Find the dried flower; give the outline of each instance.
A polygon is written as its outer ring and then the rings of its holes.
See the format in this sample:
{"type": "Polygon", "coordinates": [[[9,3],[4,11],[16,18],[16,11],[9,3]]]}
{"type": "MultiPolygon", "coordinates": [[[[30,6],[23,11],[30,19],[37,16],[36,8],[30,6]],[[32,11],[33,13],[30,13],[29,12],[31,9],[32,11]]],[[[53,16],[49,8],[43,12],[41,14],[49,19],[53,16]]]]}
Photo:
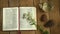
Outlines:
{"type": "Polygon", "coordinates": [[[47,21],[47,15],[43,14],[40,19],[40,21],[45,22],[47,21]]]}
{"type": "Polygon", "coordinates": [[[52,27],[54,24],[53,20],[50,20],[47,22],[46,23],[44,26],[45,27],[52,27]]]}

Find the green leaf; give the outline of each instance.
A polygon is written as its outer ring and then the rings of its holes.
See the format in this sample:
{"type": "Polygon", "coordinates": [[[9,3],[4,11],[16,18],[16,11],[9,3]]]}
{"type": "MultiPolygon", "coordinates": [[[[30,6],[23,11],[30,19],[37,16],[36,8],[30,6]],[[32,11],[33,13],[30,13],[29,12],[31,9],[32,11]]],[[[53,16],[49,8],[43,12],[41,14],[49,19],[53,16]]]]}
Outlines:
{"type": "Polygon", "coordinates": [[[44,29],[40,26],[39,30],[40,30],[42,33],[44,29]]]}
{"type": "Polygon", "coordinates": [[[26,13],[23,14],[23,19],[26,18],[26,13]]]}
{"type": "Polygon", "coordinates": [[[35,23],[31,23],[30,25],[35,25],[35,23]]]}
{"type": "Polygon", "coordinates": [[[49,34],[49,32],[48,31],[44,31],[43,34],[49,34]]]}

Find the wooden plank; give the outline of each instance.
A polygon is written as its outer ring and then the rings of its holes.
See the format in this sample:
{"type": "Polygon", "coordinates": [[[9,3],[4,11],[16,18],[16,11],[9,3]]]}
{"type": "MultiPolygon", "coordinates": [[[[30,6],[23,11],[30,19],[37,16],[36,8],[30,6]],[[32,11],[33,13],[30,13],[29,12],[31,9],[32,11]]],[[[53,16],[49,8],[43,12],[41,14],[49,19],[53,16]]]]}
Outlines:
{"type": "Polygon", "coordinates": [[[20,6],[24,7],[23,6],[25,7],[26,5],[28,7],[29,6],[33,6],[33,0],[20,0],[19,5],[20,6]]]}
{"type": "Polygon", "coordinates": [[[21,34],[35,34],[35,31],[31,31],[33,30],[29,31],[28,30],[26,31],[21,31],[21,34]]]}
{"type": "Polygon", "coordinates": [[[8,0],[0,0],[0,8],[7,7],[8,7],[8,0]]]}
{"type": "Polygon", "coordinates": [[[60,0],[59,0],[58,4],[59,2],[59,17],[60,15],[60,0]]]}
{"type": "Polygon", "coordinates": [[[52,11],[50,13],[50,19],[54,20],[54,24],[55,24],[51,29],[51,34],[60,34],[60,25],[59,18],[60,20],[59,13],[59,0],[52,0],[54,5],[54,7],[52,11]]]}
{"type": "Polygon", "coordinates": [[[2,27],[3,19],[2,20],[3,16],[3,12],[1,7],[0,9],[0,27],[2,27]]]}
{"type": "Polygon", "coordinates": [[[10,34],[18,34],[18,32],[16,31],[11,31],[10,34]]]}
{"type": "Polygon", "coordinates": [[[19,3],[19,0],[8,0],[8,3],[9,7],[18,7],[19,3]]]}
{"type": "Polygon", "coordinates": [[[2,23],[3,12],[2,14],[2,8],[0,8],[0,31],[2,31],[2,25],[3,21],[2,23]]]}
{"type": "Polygon", "coordinates": [[[6,32],[0,31],[0,34],[9,34],[9,32],[6,32]]]}

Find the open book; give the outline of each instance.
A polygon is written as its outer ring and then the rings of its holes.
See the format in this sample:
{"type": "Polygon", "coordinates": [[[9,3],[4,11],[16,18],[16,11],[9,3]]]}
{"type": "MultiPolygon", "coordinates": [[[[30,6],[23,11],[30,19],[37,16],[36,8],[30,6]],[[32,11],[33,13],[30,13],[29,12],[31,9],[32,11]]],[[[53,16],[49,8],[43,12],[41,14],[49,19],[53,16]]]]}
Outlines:
{"type": "Polygon", "coordinates": [[[16,7],[11,7],[9,8],[3,8],[3,31],[14,30],[36,30],[37,29],[35,25],[36,25],[36,8],[34,7],[18,7],[20,8],[16,7]]]}

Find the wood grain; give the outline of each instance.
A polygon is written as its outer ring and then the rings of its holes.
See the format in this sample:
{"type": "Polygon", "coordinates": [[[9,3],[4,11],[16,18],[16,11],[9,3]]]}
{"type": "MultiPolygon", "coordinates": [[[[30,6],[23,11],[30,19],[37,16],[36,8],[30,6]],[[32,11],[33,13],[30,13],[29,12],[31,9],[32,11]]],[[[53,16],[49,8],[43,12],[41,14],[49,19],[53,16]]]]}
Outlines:
{"type": "Polygon", "coordinates": [[[8,6],[11,7],[18,7],[19,5],[19,1],[21,0],[8,0],[8,6]]]}
{"type": "Polygon", "coordinates": [[[20,0],[19,5],[19,6],[24,7],[29,7],[33,6],[33,0],[20,0]]]}
{"type": "Polygon", "coordinates": [[[0,34],[9,34],[9,32],[6,32],[0,31],[0,34]]]}
{"type": "Polygon", "coordinates": [[[10,34],[18,34],[18,31],[11,31],[10,34]]]}
{"type": "MultiPolygon", "coordinates": [[[[42,14],[44,14],[42,11],[39,7],[40,0],[39,2],[39,0],[0,0],[0,34],[17,34],[18,32],[17,31],[13,31],[7,32],[2,31],[2,25],[3,21],[2,23],[3,18],[1,17],[3,17],[2,8],[7,7],[33,7],[31,6],[36,7],[37,20],[38,25],[40,25],[44,23],[39,20],[40,19],[42,14]]],[[[54,22],[55,25],[51,28],[50,33],[51,34],[60,34],[60,22],[59,9],[59,0],[52,0],[54,7],[52,10],[52,11],[49,12],[45,15],[49,16],[49,20],[50,19],[54,20],[55,24],[54,22]],[[48,15],[48,14],[49,14],[50,15],[48,15]]],[[[39,30],[35,31],[31,31],[27,30],[29,31],[21,31],[21,34],[41,34],[41,32],[39,30]]],[[[42,1],[45,2],[45,0],[42,1]]]]}
{"type": "Polygon", "coordinates": [[[59,30],[60,26],[58,27],[59,22],[60,24],[59,19],[59,0],[52,0],[54,5],[54,7],[52,11],[50,13],[50,19],[54,20],[54,24],[55,24],[51,29],[51,34],[60,34],[60,28],[59,30]]]}
{"type": "Polygon", "coordinates": [[[35,31],[31,31],[27,30],[28,31],[21,31],[21,34],[35,34],[35,31]]]}
{"type": "Polygon", "coordinates": [[[0,0],[0,8],[7,7],[8,7],[8,0],[0,0]]]}

